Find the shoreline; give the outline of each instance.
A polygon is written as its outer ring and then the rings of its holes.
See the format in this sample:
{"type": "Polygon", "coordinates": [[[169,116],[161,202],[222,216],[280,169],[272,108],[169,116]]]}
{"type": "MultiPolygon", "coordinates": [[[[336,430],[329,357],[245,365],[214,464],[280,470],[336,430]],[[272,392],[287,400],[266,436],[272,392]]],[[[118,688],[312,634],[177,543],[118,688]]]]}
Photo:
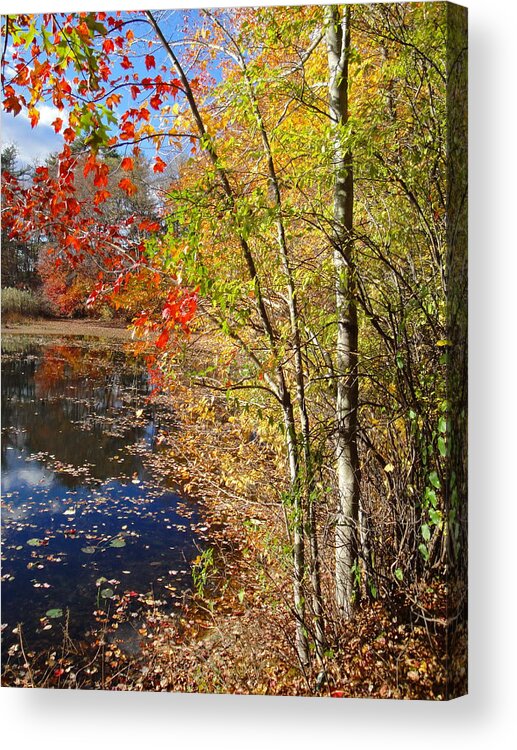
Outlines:
{"type": "Polygon", "coordinates": [[[131,337],[130,331],[125,324],[119,324],[112,321],[108,321],[85,319],[76,319],[72,320],[64,319],[36,319],[17,322],[2,321],[1,330],[1,336],[14,335],[47,336],[89,336],[99,338],[105,338],[129,341],[131,337]]]}
{"type": "MultiPolygon", "coordinates": [[[[211,556],[200,554],[195,562],[202,585],[174,616],[155,607],[154,596],[142,612],[141,651],[137,657],[125,653],[107,623],[91,636],[86,653],[75,646],[56,661],[45,652],[29,654],[31,668],[27,670],[22,652],[2,672],[2,686],[99,689],[122,691],[288,695],[309,696],[401,698],[443,700],[447,695],[447,663],[442,657],[447,639],[446,586],[430,582],[425,602],[434,630],[411,614],[402,594],[400,600],[363,601],[354,619],[339,626],[330,616],[329,631],[332,647],[327,656],[325,682],[317,685],[316,663],[307,673],[297,665],[290,602],[290,560],[283,522],[281,455],[274,441],[274,430],[257,441],[253,419],[227,402],[224,394],[189,379],[190,368],[208,357],[216,359],[217,341],[196,341],[175,364],[168,389],[156,397],[178,416],[178,429],[164,437],[164,451],[155,455],[149,467],[155,475],[176,482],[180,495],[198,497],[205,507],[203,523],[214,531],[211,556]],[[114,638],[106,651],[107,637],[114,638]]],[[[2,327],[3,335],[71,336],[130,341],[130,332],[109,322],[82,320],[16,322],[2,327]]],[[[457,643],[463,643],[467,633],[457,632],[457,643]]],[[[328,570],[323,585],[331,586],[328,570]]]]}

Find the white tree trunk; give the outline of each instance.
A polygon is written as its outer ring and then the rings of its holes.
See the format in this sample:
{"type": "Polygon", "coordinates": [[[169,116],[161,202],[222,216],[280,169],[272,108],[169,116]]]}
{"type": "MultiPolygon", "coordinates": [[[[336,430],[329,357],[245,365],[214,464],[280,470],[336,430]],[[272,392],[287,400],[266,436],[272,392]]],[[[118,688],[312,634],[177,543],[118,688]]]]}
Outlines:
{"type": "Polygon", "coordinates": [[[352,156],[343,138],[343,128],[348,120],[348,63],[350,44],[350,10],[347,6],[341,11],[336,5],[326,8],[326,35],[329,71],[329,113],[333,126],[332,145],[334,176],[333,216],[334,220],[332,234],[337,324],[336,353],[335,357],[337,380],[335,439],[338,499],[335,532],[335,579],[336,601],[340,615],[345,619],[353,613],[353,566],[356,559],[359,497],[359,466],[357,448],[358,360],[357,354],[358,330],[353,260],[353,185],[352,156]]]}

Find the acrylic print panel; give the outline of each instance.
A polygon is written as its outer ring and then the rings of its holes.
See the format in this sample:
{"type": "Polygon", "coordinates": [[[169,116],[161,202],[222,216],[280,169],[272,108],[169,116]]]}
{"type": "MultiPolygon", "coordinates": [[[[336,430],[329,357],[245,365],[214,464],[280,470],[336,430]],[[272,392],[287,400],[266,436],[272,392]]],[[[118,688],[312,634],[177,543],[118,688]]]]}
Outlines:
{"type": "Polygon", "coordinates": [[[466,323],[466,108],[467,44],[466,9],[438,3],[14,14],[3,17],[2,270],[2,474],[3,508],[2,682],[5,686],[445,700],[466,693],[467,604],[466,323]]]}

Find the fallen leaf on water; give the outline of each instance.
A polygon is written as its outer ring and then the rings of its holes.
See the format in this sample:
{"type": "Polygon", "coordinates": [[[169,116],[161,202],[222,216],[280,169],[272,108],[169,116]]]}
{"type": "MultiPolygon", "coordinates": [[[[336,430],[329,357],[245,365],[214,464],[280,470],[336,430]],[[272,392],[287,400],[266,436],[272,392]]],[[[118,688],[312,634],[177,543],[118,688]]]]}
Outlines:
{"type": "Polygon", "coordinates": [[[46,616],[52,619],[54,619],[59,618],[63,616],[63,610],[60,608],[51,608],[53,609],[49,609],[46,613],[46,616]]]}

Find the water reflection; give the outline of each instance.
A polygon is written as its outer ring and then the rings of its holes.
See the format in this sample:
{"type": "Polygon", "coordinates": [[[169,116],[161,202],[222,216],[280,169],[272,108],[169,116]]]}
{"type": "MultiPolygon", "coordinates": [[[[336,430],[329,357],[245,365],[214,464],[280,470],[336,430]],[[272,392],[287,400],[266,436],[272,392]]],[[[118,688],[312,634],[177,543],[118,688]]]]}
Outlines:
{"type": "Polygon", "coordinates": [[[145,404],[148,387],[145,370],[108,345],[87,346],[82,342],[14,345],[10,340],[9,350],[2,349],[2,533],[3,539],[2,592],[2,624],[7,624],[3,646],[7,649],[15,638],[11,631],[20,621],[31,644],[50,645],[57,629],[43,631],[41,619],[50,608],[70,608],[72,634],[79,635],[90,626],[97,593],[96,581],[100,575],[110,580],[115,593],[152,591],[174,609],[190,584],[190,562],[198,552],[199,509],[191,502],[183,503],[175,493],[156,483],[145,461],[156,448],[155,440],[158,422],[172,418],[145,404]]]}
{"type": "MultiPolygon", "coordinates": [[[[94,477],[102,481],[111,476],[113,471],[112,457],[128,443],[153,436],[152,412],[150,424],[135,426],[128,421],[128,407],[136,408],[142,401],[147,389],[145,373],[128,362],[121,352],[114,352],[108,348],[93,351],[85,347],[69,345],[53,345],[43,348],[27,347],[23,354],[2,355],[2,472],[6,470],[5,461],[9,460],[8,446],[34,453],[46,452],[65,464],[80,466],[91,464],[94,477]]],[[[128,474],[140,469],[139,463],[135,457],[124,455],[122,470],[128,474]]],[[[65,482],[72,487],[81,484],[81,478],[68,475],[65,482]]]]}

